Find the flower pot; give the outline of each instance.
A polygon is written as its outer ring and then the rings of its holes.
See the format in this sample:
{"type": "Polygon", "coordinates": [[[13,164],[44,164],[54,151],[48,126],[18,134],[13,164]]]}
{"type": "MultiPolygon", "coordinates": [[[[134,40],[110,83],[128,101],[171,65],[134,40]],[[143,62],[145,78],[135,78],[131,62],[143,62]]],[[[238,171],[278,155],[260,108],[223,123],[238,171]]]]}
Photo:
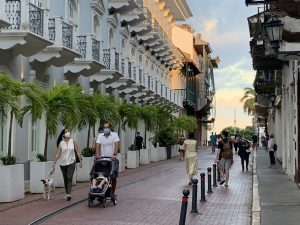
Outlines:
{"type": "MultiPolygon", "coordinates": [[[[58,160],[55,167],[54,180],[55,187],[64,187],[64,182],[62,174],[60,167],[60,163],[59,160],[58,160]]],[[[74,176],[73,174],[72,184],[75,185],[76,183],[76,169],[75,167],[74,176]]]]}
{"type": "Polygon", "coordinates": [[[158,162],[159,160],[159,153],[158,148],[151,148],[150,152],[151,158],[151,162],[158,162]]]}
{"type": "Polygon", "coordinates": [[[139,167],[139,151],[128,151],[127,154],[127,168],[135,168],[139,167]]]}
{"type": "Polygon", "coordinates": [[[25,197],[24,191],[25,193],[24,180],[24,165],[22,164],[17,164],[15,165],[1,165],[0,168],[0,198],[0,202],[10,202],[22,199],[25,197]]]}
{"type": "Polygon", "coordinates": [[[48,179],[53,165],[53,161],[49,161],[45,162],[30,162],[30,192],[33,193],[43,193],[44,189],[41,179],[48,179]]]}
{"type": "Polygon", "coordinates": [[[125,153],[119,153],[117,154],[117,158],[119,161],[119,172],[124,172],[125,170],[125,153]]]}
{"type": "Polygon", "coordinates": [[[140,149],[140,164],[150,164],[151,158],[151,153],[150,149],[140,149]]]}
{"type": "Polygon", "coordinates": [[[90,172],[94,163],[94,157],[82,157],[82,168],[79,168],[79,165],[76,166],[77,172],[77,182],[86,182],[90,180],[90,172]]]}

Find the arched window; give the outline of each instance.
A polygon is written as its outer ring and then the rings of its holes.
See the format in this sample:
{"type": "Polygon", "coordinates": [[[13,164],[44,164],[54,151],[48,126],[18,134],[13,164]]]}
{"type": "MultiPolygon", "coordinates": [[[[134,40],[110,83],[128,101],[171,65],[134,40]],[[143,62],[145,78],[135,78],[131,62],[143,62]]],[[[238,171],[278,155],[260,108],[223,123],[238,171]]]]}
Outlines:
{"type": "Polygon", "coordinates": [[[111,48],[115,47],[115,41],[114,32],[111,28],[109,31],[109,48],[111,48]]]}
{"type": "Polygon", "coordinates": [[[77,0],[68,0],[68,12],[69,22],[73,24],[78,25],[78,7],[77,0]]]}
{"type": "Polygon", "coordinates": [[[93,33],[94,35],[97,40],[100,40],[100,22],[98,16],[94,16],[93,23],[93,33]]]}

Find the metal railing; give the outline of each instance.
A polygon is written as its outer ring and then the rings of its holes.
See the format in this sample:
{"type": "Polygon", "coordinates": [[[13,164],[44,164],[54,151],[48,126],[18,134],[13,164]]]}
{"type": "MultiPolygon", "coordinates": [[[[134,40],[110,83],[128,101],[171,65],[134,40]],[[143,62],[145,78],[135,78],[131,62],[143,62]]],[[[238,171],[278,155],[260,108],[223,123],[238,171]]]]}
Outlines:
{"type": "Polygon", "coordinates": [[[110,61],[111,63],[110,54],[110,49],[104,49],[103,52],[103,62],[107,71],[108,70],[110,69],[110,61]]]}
{"type": "Polygon", "coordinates": [[[77,36],[77,52],[82,56],[79,58],[86,58],[86,47],[87,45],[86,36],[77,36]]]}
{"type": "Polygon", "coordinates": [[[121,61],[121,72],[124,76],[125,70],[125,61],[123,58],[121,61]]]}
{"type": "Polygon", "coordinates": [[[62,40],[63,46],[67,47],[68,48],[72,49],[73,45],[73,26],[63,21],[62,24],[62,40]]]}
{"type": "Polygon", "coordinates": [[[97,39],[92,38],[92,58],[97,61],[100,61],[100,41],[96,40],[97,39]]]}
{"type": "Polygon", "coordinates": [[[183,101],[189,103],[187,104],[191,104],[195,107],[197,103],[196,98],[196,94],[190,90],[188,89],[177,89],[173,90],[175,91],[180,95],[183,97],[183,101]]]}
{"type": "Polygon", "coordinates": [[[130,79],[132,76],[132,63],[130,62],[128,62],[128,75],[130,79]]]}
{"type": "Polygon", "coordinates": [[[133,68],[132,79],[135,80],[136,80],[136,67],[134,66],[133,68]]]}
{"type": "MultiPolygon", "coordinates": [[[[7,0],[5,6],[1,6],[1,7],[5,7],[5,11],[6,17],[11,25],[7,28],[5,29],[12,30],[20,30],[21,28],[21,23],[23,23],[21,16],[21,1],[19,0],[7,0]]],[[[27,7],[24,9],[29,10],[24,14],[29,13],[28,15],[29,21],[25,21],[23,22],[28,22],[29,30],[32,32],[41,36],[43,36],[43,30],[44,14],[44,10],[38,7],[31,3],[29,3],[28,9],[27,7]]]]}
{"type": "Polygon", "coordinates": [[[142,69],[139,69],[139,83],[142,84],[142,69]]]}
{"type": "Polygon", "coordinates": [[[55,27],[55,19],[49,19],[48,22],[48,30],[49,40],[54,41],[55,41],[55,34],[56,36],[55,27]]]}

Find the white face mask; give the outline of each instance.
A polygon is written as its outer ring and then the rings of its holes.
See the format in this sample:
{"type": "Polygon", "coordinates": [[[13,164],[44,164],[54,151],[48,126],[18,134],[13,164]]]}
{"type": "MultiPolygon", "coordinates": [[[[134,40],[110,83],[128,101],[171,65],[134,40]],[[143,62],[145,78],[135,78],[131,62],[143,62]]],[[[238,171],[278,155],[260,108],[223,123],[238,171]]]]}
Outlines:
{"type": "Polygon", "coordinates": [[[67,138],[71,137],[70,136],[70,132],[67,132],[63,135],[67,138]]]}

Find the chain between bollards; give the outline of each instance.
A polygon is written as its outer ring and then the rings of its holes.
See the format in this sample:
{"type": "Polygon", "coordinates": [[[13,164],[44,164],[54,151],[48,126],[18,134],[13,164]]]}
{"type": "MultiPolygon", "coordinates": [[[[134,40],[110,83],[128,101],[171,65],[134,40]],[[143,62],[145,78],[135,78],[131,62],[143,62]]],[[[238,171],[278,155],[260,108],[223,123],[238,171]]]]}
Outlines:
{"type": "Polygon", "coordinates": [[[205,173],[200,173],[201,188],[201,197],[200,201],[203,202],[207,201],[206,200],[205,193],[206,195],[205,190],[205,173]]]}
{"type": "Polygon", "coordinates": [[[179,225],[185,225],[186,217],[187,208],[188,202],[188,197],[190,193],[191,192],[187,189],[185,190],[183,190],[182,203],[180,216],[179,225]]]}
{"type": "Polygon", "coordinates": [[[193,213],[198,214],[197,203],[197,195],[198,181],[197,179],[193,179],[192,182],[192,186],[193,184],[192,189],[192,208],[190,213],[193,213]]]}
{"type": "Polygon", "coordinates": [[[217,183],[216,174],[217,167],[216,169],[217,165],[215,164],[213,164],[213,187],[217,187],[217,183]]]}
{"type": "Polygon", "coordinates": [[[213,193],[212,189],[211,180],[211,169],[212,171],[211,167],[208,167],[207,169],[208,179],[207,177],[208,181],[207,183],[208,185],[208,189],[207,193],[213,193]]]}

